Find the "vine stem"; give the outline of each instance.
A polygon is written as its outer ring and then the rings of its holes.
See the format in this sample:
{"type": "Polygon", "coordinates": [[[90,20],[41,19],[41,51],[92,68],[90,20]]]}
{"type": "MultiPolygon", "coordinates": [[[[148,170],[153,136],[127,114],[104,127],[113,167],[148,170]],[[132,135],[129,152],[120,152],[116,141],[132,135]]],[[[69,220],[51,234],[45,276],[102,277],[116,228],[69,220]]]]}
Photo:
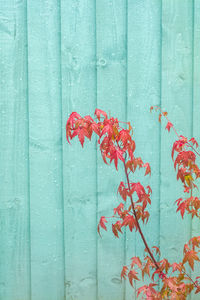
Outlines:
{"type": "MultiPolygon", "coordinates": [[[[145,246],[155,266],[157,270],[160,270],[160,268],[152,252],[149,247],[141,229],[137,216],[134,206],[133,198],[132,197],[130,185],[129,176],[126,165],[126,160],[127,154],[125,151],[125,157],[123,161],[125,172],[126,177],[128,185],[128,187],[130,194],[131,205],[136,222],[137,228],[139,232],[145,246]]],[[[119,145],[119,144],[117,140],[117,144],[120,149],[122,148],[119,145]]],[[[164,274],[162,273],[164,272],[160,271],[161,274],[164,274]]]]}
{"type": "MultiPolygon", "coordinates": [[[[139,232],[145,246],[155,266],[158,271],[160,269],[158,264],[152,252],[149,247],[145,238],[142,231],[138,220],[134,206],[133,199],[131,193],[130,194],[131,206],[134,214],[137,226],[137,228],[139,232]]],[[[125,160],[123,162],[125,170],[126,177],[128,185],[129,192],[131,192],[130,183],[128,174],[126,165],[125,160]]],[[[160,272],[162,273],[161,270],[160,272]]]]}
{"type": "Polygon", "coordinates": [[[180,138],[180,136],[177,132],[174,126],[170,121],[166,115],[164,115],[164,113],[160,107],[158,106],[152,106],[158,110],[160,110],[161,114],[166,118],[166,120],[172,124],[172,127],[174,131],[178,138],[180,138]]]}
{"type": "MultiPolygon", "coordinates": [[[[166,120],[172,124],[172,127],[175,133],[180,140],[180,136],[176,130],[174,126],[170,121],[168,117],[167,117],[159,106],[153,106],[155,109],[160,110],[161,113],[166,120]]],[[[189,142],[185,143],[189,146],[187,147],[191,147],[195,153],[199,156],[200,156],[200,154],[189,142]]]]}
{"type": "MultiPolygon", "coordinates": [[[[134,204],[133,199],[131,193],[130,195],[131,205],[135,218],[138,230],[140,234],[144,244],[155,266],[157,270],[160,270],[160,268],[152,252],[149,247],[142,231],[138,220],[134,206],[134,204]]],[[[131,191],[129,178],[126,165],[125,160],[123,162],[125,170],[126,177],[128,185],[129,192],[131,191]]],[[[193,283],[196,287],[197,289],[198,287],[198,286],[186,272],[182,270],[182,271],[193,283]]],[[[164,272],[160,271],[161,274],[164,274],[162,273],[164,272]]]]}
{"type": "Polygon", "coordinates": [[[200,156],[199,152],[197,152],[195,148],[188,142],[186,144],[189,146],[187,147],[191,147],[195,153],[199,156],[200,156]]]}
{"type": "Polygon", "coordinates": [[[200,288],[199,287],[187,273],[183,270],[181,271],[192,281],[196,288],[200,288]]]}

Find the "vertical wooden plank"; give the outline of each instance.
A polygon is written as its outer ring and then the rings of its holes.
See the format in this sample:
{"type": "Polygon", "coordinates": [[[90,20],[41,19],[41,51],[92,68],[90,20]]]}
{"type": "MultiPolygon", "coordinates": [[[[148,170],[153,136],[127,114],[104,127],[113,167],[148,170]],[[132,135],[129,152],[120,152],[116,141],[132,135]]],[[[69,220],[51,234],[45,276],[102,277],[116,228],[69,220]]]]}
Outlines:
{"type": "Polygon", "coordinates": [[[62,146],[61,123],[60,58],[60,40],[59,36],[60,26],[59,1],[48,0],[43,2],[30,0],[28,3],[28,40],[29,82],[29,105],[30,127],[30,173],[31,219],[31,258],[32,300],[60,300],[64,299],[64,264],[63,241],[63,224],[62,185],[62,146]]]}
{"type": "MultiPolygon", "coordinates": [[[[144,171],[140,171],[130,178],[132,182],[140,182],[145,186],[150,185],[152,189],[153,193],[151,198],[152,202],[151,207],[149,207],[150,217],[148,224],[142,227],[145,236],[150,247],[155,246],[159,246],[159,196],[160,176],[159,172],[160,162],[160,145],[159,136],[160,132],[157,120],[157,116],[150,114],[150,106],[160,104],[160,63],[161,39],[160,32],[161,2],[158,0],[154,1],[148,0],[137,0],[135,1],[128,1],[128,115],[128,119],[133,124],[134,138],[136,142],[136,150],[135,155],[142,158],[144,162],[149,162],[152,170],[151,177],[144,177],[144,171]]],[[[127,234],[127,264],[130,264],[130,257],[137,256],[143,258],[144,246],[138,231],[134,237],[134,233],[127,234]]],[[[137,299],[134,290],[127,281],[126,299],[137,299]]],[[[143,282],[136,282],[136,288],[144,284],[143,282]]],[[[147,278],[145,278],[145,284],[147,283],[147,278]]]]}
{"type": "MultiPolygon", "coordinates": [[[[163,0],[162,19],[163,36],[162,43],[162,109],[168,111],[170,120],[175,126],[180,135],[191,136],[192,126],[192,22],[192,1],[187,0],[179,1],[163,0]]],[[[171,135],[163,128],[161,135],[161,202],[160,206],[161,212],[160,235],[161,252],[163,257],[167,257],[171,263],[176,261],[180,261],[182,257],[182,251],[184,244],[190,239],[191,224],[191,220],[190,216],[185,216],[183,221],[178,213],[176,213],[176,207],[174,201],[184,195],[181,182],[177,182],[176,175],[171,157],[171,150],[173,143],[177,137],[171,131],[171,135]]]]}
{"type": "MultiPolygon", "coordinates": [[[[82,150],[79,140],[72,140],[72,147],[67,143],[64,129],[63,142],[64,168],[63,172],[64,176],[64,202],[65,212],[64,216],[65,224],[65,255],[66,259],[65,268],[65,273],[66,299],[71,300],[96,300],[96,244],[97,232],[96,209],[96,146],[94,138],[90,143],[87,139],[82,150]]],[[[93,114],[96,106],[96,76],[95,53],[95,2],[87,0],[79,1],[69,0],[68,2],[61,0],[62,56],[62,76],[63,130],[70,114],[75,111],[84,116],[93,114]]]]}
{"type": "MultiPolygon", "coordinates": [[[[117,1],[109,0],[104,0],[100,1],[96,1],[96,34],[97,42],[96,46],[97,52],[97,107],[103,110],[122,121],[126,121],[126,1],[122,0],[117,1]]],[[[98,299],[105,300],[120,300],[124,299],[124,286],[121,282],[120,277],[122,267],[125,263],[124,242],[124,235],[118,239],[113,236],[110,223],[108,226],[109,230],[102,234],[102,239],[98,237],[98,299]]],[[[113,208],[118,206],[118,204],[124,200],[117,196],[117,189],[121,181],[125,179],[123,165],[119,162],[119,171],[117,172],[113,164],[110,166],[105,165],[99,152],[98,153],[97,164],[98,168],[98,219],[102,216],[111,216],[113,213],[113,208]]]]}
{"type": "MultiPolygon", "coordinates": [[[[193,15],[194,20],[193,21],[194,28],[193,29],[193,63],[193,135],[197,140],[200,144],[200,127],[199,123],[200,101],[200,84],[199,86],[200,80],[200,1],[196,0],[194,0],[193,15]]],[[[195,236],[199,236],[200,234],[200,224],[199,219],[193,219],[192,226],[192,237],[195,236]]],[[[192,278],[199,276],[199,269],[197,265],[196,264],[195,269],[192,278]]],[[[193,294],[191,299],[197,300],[199,299],[199,295],[197,294],[193,294]]],[[[199,197],[199,192],[198,195],[199,197]]]]}
{"type": "Polygon", "coordinates": [[[1,146],[0,155],[0,252],[0,299],[9,300],[25,300],[30,299],[30,275],[29,236],[29,181],[28,158],[28,109],[27,86],[27,51],[26,46],[27,42],[26,35],[26,1],[2,1],[0,3],[0,105],[0,142],[1,146]]]}

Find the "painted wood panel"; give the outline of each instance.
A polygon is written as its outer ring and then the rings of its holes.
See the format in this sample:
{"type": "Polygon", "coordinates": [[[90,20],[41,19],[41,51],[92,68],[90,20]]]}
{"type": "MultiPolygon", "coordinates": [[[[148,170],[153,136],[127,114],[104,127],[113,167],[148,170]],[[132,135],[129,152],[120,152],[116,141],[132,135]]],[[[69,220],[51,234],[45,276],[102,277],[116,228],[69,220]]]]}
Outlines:
{"type": "Polygon", "coordinates": [[[0,128],[0,142],[1,146],[0,157],[0,259],[0,299],[9,300],[25,300],[30,299],[30,256],[29,225],[29,180],[28,117],[27,78],[27,58],[26,15],[26,1],[13,2],[13,1],[0,1],[0,128]]]}
{"type": "MultiPolygon", "coordinates": [[[[200,67],[199,69],[200,63],[200,1],[194,1],[193,12],[193,96],[193,113],[192,136],[194,136],[199,142],[200,140],[200,128],[199,123],[200,101],[200,67]]],[[[200,234],[200,223],[198,219],[194,219],[192,223],[192,237],[195,236],[199,236],[200,234]]],[[[196,263],[194,273],[192,277],[194,278],[198,276],[199,276],[199,267],[196,263]]],[[[198,294],[193,294],[191,298],[193,300],[198,300],[199,296],[198,294]]]]}
{"type": "MultiPolygon", "coordinates": [[[[150,246],[159,246],[159,227],[160,217],[159,213],[160,179],[159,167],[160,169],[160,130],[156,115],[150,113],[150,107],[153,105],[160,105],[161,68],[160,63],[161,39],[160,29],[161,27],[161,5],[160,1],[128,1],[128,93],[128,101],[127,105],[128,117],[133,126],[134,136],[136,144],[136,157],[141,157],[144,162],[149,162],[152,170],[152,175],[148,178],[144,178],[144,170],[136,172],[131,180],[134,182],[140,182],[145,186],[150,185],[153,191],[151,199],[152,201],[151,208],[149,209],[150,217],[148,224],[141,227],[150,246]]],[[[127,235],[127,264],[130,263],[130,258],[134,256],[139,256],[143,259],[144,249],[144,245],[138,233],[134,235],[129,232],[127,235]]],[[[140,282],[136,282],[134,291],[127,280],[127,299],[137,299],[136,294],[136,289],[143,284],[140,282]]]]}
{"type": "MultiPolygon", "coordinates": [[[[192,5],[192,1],[185,0],[183,1],[163,1],[162,10],[162,101],[162,108],[168,111],[171,122],[175,124],[176,128],[179,133],[188,137],[192,135],[192,54],[192,35],[192,26],[193,22],[192,5]]],[[[161,187],[160,210],[160,238],[161,252],[164,257],[168,257],[171,263],[180,260],[184,244],[188,241],[191,235],[191,217],[186,215],[183,221],[176,210],[175,200],[183,196],[182,188],[182,184],[176,181],[176,175],[171,157],[171,148],[177,137],[171,131],[170,135],[164,128],[164,123],[161,133],[161,187]]]]}
{"type": "MultiPolygon", "coordinates": [[[[42,2],[37,0],[0,0],[0,179],[0,300],[124,300],[137,299],[135,291],[128,283],[120,280],[122,266],[130,263],[131,256],[143,254],[143,245],[138,234],[126,232],[119,240],[114,238],[109,223],[107,232],[102,232],[102,239],[97,235],[97,224],[101,215],[112,216],[112,208],[122,201],[116,191],[121,180],[125,180],[122,168],[117,172],[113,166],[104,165],[94,136],[91,142],[87,140],[83,149],[78,141],[72,141],[72,147],[65,141],[65,122],[73,110],[83,115],[93,114],[96,106],[123,121],[132,121],[137,154],[152,165],[152,177],[144,179],[142,170],[132,179],[151,186],[153,190],[149,224],[143,228],[150,246],[160,245],[163,257],[168,257],[170,261],[180,259],[183,246],[191,236],[199,235],[199,222],[186,217],[182,221],[173,202],[183,194],[181,184],[177,182],[171,159],[171,146],[176,137],[164,130],[165,125],[158,123],[156,113],[149,114],[150,105],[162,105],[181,134],[196,137],[199,141],[200,79],[199,67],[200,63],[200,0],[133,0],[103,0],[99,1],[87,0],[46,0],[42,2]]],[[[193,294],[191,299],[199,299],[193,294]]],[[[194,274],[199,275],[197,267],[194,274]]]]}
{"type": "Polygon", "coordinates": [[[64,220],[65,262],[65,281],[66,299],[73,300],[91,300],[96,299],[97,289],[97,217],[96,172],[96,149],[95,138],[90,142],[86,141],[83,149],[78,141],[73,140],[71,147],[66,141],[64,128],[67,120],[72,111],[76,111],[83,116],[94,113],[96,105],[96,59],[95,55],[96,51],[95,44],[95,2],[87,0],[81,1],[71,1],[61,1],[61,10],[62,74],[63,140],[63,163],[64,201],[64,220]]]}
{"type": "Polygon", "coordinates": [[[29,134],[30,158],[30,211],[31,251],[31,300],[64,300],[64,260],[63,227],[63,208],[62,161],[61,100],[60,40],[59,36],[60,26],[60,17],[59,2],[51,1],[28,1],[28,48],[29,92],[29,123],[30,127],[29,134]]]}
{"type": "MultiPolygon", "coordinates": [[[[116,117],[122,121],[126,121],[126,98],[127,100],[126,78],[126,1],[122,0],[118,1],[108,0],[96,1],[96,38],[97,72],[97,107],[107,112],[111,116],[116,117]]],[[[124,285],[121,281],[120,276],[123,264],[125,266],[125,234],[118,239],[113,236],[112,229],[112,221],[108,225],[108,232],[102,232],[102,239],[98,237],[98,300],[107,300],[109,294],[110,300],[119,300],[124,299],[125,294],[124,285]]],[[[98,211],[98,219],[102,216],[112,216],[114,207],[117,207],[122,200],[120,196],[117,196],[117,190],[121,181],[124,181],[124,176],[123,165],[119,161],[119,169],[117,172],[113,163],[109,166],[104,164],[99,150],[98,149],[97,164],[97,177],[98,211]]]]}

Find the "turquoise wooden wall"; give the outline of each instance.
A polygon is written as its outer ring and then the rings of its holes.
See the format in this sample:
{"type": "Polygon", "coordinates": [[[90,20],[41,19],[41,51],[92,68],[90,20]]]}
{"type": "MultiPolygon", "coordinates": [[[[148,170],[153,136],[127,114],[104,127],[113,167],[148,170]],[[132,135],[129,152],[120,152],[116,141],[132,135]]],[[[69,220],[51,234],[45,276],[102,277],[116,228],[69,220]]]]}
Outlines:
{"type": "MultiPolygon", "coordinates": [[[[65,124],[70,112],[76,111],[83,115],[92,114],[97,107],[124,121],[131,121],[137,146],[137,154],[150,163],[152,168],[152,176],[142,182],[150,184],[153,190],[150,222],[143,230],[151,246],[159,245],[163,255],[172,261],[180,258],[183,245],[192,236],[199,234],[200,224],[186,216],[183,222],[175,210],[174,202],[181,194],[181,184],[177,182],[171,159],[171,147],[175,137],[164,130],[157,121],[158,115],[149,113],[150,105],[160,105],[167,110],[172,121],[183,135],[200,139],[200,0],[4,0],[0,0],[0,271],[0,300],[125,300],[136,299],[135,292],[127,282],[121,284],[120,275],[122,265],[128,263],[131,256],[143,254],[143,245],[138,235],[127,231],[119,240],[114,238],[110,230],[100,239],[97,234],[97,223],[101,215],[111,215],[113,207],[121,200],[115,192],[124,175],[120,169],[117,174],[113,166],[105,166],[96,147],[96,141],[88,142],[83,150],[75,139],[70,147],[65,140],[65,124]]],[[[143,172],[136,180],[143,180],[143,172]]]]}

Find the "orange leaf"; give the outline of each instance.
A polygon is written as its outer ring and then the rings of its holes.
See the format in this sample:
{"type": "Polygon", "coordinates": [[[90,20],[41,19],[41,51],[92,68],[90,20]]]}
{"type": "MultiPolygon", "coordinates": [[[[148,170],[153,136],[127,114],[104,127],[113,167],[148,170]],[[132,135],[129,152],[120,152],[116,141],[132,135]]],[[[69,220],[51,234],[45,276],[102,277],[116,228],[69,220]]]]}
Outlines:
{"type": "Polygon", "coordinates": [[[120,184],[118,188],[118,192],[119,192],[124,201],[126,201],[126,200],[128,193],[128,192],[124,184],[124,182],[120,182],[120,184]]]}
{"type": "Polygon", "coordinates": [[[114,235],[118,238],[119,238],[117,229],[116,228],[114,224],[112,224],[112,230],[114,235]]]}
{"type": "Polygon", "coordinates": [[[145,169],[146,167],[145,176],[149,174],[151,175],[151,169],[149,163],[145,163],[143,166],[145,169]]]}
{"type": "Polygon", "coordinates": [[[184,263],[188,262],[192,270],[194,270],[194,260],[199,261],[200,261],[199,257],[197,256],[197,252],[193,251],[195,250],[189,250],[191,251],[187,251],[185,255],[183,260],[183,264],[186,264],[184,263]]]}
{"type": "Polygon", "coordinates": [[[156,246],[151,247],[154,248],[156,250],[156,254],[159,254],[160,256],[160,249],[156,246]]]}
{"type": "Polygon", "coordinates": [[[132,230],[135,226],[136,228],[136,223],[134,217],[131,215],[127,215],[124,219],[122,225],[123,226],[129,226],[130,231],[132,232],[132,230]]]}
{"type": "Polygon", "coordinates": [[[131,265],[132,269],[136,264],[140,269],[142,268],[142,264],[140,258],[138,257],[133,257],[131,258],[132,262],[131,265]]]}
{"type": "Polygon", "coordinates": [[[122,278],[126,279],[128,267],[127,266],[123,266],[123,268],[121,272],[121,280],[122,278]]]}
{"type": "Polygon", "coordinates": [[[138,273],[134,270],[133,269],[129,271],[128,276],[130,284],[133,286],[133,280],[139,280],[137,276],[138,273]]]}
{"type": "Polygon", "coordinates": [[[105,230],[107,230],[105,223],[107,223],[107,221],[105,217],[106,216],[102,216],[100,219],[97,229],[99,234],[100,234],[100,227],[101,227],[105,230]]]}

